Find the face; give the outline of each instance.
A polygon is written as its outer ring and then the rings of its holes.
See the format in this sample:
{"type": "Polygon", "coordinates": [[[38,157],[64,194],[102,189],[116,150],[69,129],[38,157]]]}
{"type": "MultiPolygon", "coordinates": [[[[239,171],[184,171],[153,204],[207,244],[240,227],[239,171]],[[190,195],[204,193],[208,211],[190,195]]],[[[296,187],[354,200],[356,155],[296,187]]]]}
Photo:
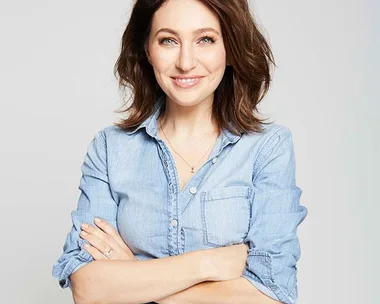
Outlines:
{"type": "Polygon", "coordinates": [[[147,50],[147,56],[151,63],[158,83],[170,101],[182,106],[194,106],[204,102],[212,104],[215,91],[222,79],[226,66],[226,54],[219,20],[216,14],[201,2],[196,0],[169,0],[154,14],[147,50]]]}

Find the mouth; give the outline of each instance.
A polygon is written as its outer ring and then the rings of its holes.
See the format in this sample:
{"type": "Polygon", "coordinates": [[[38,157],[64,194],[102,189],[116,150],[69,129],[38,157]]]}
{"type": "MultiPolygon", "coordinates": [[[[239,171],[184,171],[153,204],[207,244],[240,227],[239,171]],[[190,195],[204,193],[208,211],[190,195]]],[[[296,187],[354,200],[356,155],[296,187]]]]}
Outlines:
{"type": "Polygon", "coordinates": [[[181,77],[175,78],[177,77],[171,77],[175,85],[176,85],[181,88],[191,88],[197,85],[203,77],[204,76],[193,76],[195,77],[190,77],[184,78],[186,77],[181,77]]]}

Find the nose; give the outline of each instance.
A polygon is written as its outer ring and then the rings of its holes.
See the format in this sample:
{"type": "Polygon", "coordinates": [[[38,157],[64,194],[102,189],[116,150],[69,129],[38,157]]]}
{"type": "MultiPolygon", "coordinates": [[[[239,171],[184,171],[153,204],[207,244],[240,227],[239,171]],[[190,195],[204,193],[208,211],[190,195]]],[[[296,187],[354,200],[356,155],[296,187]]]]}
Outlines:
{"type": "Polygon", "coordinates": [[[182,45],[177,61],[176,66],[179,69],[183,70],[184,72],[192,70],[195,66],[196,66],[197,62],[194,50],[192,46],[186,46],[182,45]]]}

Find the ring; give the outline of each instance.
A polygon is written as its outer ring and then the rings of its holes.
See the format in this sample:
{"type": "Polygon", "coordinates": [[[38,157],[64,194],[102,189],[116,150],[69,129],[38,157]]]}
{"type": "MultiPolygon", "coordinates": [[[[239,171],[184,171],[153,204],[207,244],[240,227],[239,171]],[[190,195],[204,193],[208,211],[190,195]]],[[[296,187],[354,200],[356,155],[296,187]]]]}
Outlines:
{"type": "Polygon", "coordinates": [[[105,256],[109,259],[111,258],[111,254],[114,250],[112,248],[108,251],[106,251],[102,254],[105,256]]]}

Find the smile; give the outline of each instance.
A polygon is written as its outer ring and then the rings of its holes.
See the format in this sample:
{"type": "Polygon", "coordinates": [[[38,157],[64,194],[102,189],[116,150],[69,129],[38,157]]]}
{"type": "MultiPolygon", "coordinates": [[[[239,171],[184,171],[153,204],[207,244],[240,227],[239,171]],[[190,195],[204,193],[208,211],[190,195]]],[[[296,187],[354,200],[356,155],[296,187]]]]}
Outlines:
{"type": "Polygon", "coordinates": [[[191,88],[193,87],[199,83],[202,77],[197,77],[195,78],[172,78],[174,83],[179,87],[184,88],[191,88]]]}

